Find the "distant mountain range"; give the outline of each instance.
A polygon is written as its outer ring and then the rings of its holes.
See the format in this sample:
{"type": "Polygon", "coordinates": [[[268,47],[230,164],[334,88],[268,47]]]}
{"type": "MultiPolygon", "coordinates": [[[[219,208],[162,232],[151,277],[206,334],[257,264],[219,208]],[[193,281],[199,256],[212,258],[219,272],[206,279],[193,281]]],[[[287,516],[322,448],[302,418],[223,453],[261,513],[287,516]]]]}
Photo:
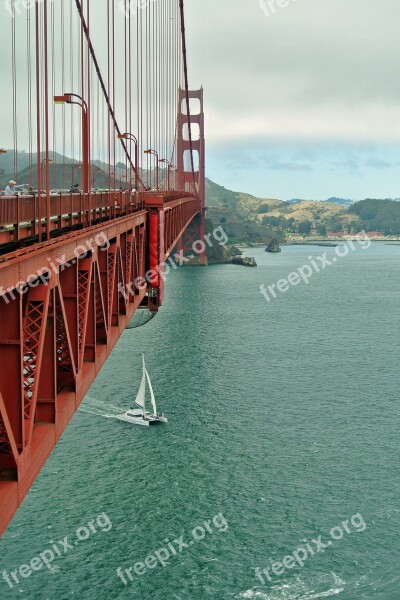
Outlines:
{"type": "MultiPolygon", "coordinates": [[[[325,200],[312,200],[310,201],[323,202],[340,205],[348,208],[349,207],[356,202],[358,202],[356,200],[346,199],[336,197],[332,197],[325,200]]],[[[290,204],[297,204],[306,201],[305,199],[292,199],[287,201],[289,205],[290,204]]]]}
{"type": "Polygon", "coordinates": [[[331,198],[322,201],[324,202],[336,204],[340,206],[343,206],[347,208],[349,207],[357,201],[349,199],[345,199],[336,197],[331,197],[331,198]]]}
{"type": "Polygon", "coordinates": [[[400,235],[400,202],[396,200],[364,200],[358,201],[334,197],[324,200],[311,200],[293,199],[287,202],[278,199],[260,198],[244,193],[231,191],[207,179],[206,184],[206,200],[208,217],[215,223],[223,225],[232,243],[266,242],[273,237],[284,238],[291,234],[298,233],[308,235],[312,233],[325,237],[329,231],[336,232],[346,231],[355,233],[361,230],[381,232],[390,235],[400,235]]]}
{"type": "MultiPolygon", "coordinates": [[[[348,208],[361,200],[347,199],[335,197],[331,197],[325,200],[310,200],[308,201],[322,202],[334,204],[348,208]]],[[[292,199],[287,201],[288,204],[296,204],[309,200],[301,199],[292,199]]],[[[400,201],[400,198],[387,198],[384,200],[400,201]]]]}

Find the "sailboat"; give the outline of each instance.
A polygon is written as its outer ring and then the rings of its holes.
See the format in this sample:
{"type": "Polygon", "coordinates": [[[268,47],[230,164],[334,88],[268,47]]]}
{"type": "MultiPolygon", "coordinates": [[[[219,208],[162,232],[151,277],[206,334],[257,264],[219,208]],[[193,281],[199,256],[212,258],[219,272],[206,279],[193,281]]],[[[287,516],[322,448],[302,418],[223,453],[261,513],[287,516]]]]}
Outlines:
{"type": "Polygon", "coordinates": [[[138,425],[147,426],[169,422],[163,413],[158,414],[157,410],[155,397],[149,374],[145,365],[144,355],[142,355],[142,363],[143,371],[141,381],[135,402],[135,408],[131,409],[126,412],[119,415],[116,418],[123,421],[138,425]],[[146,409],[146,379],[149,389],[151,402],[153,413],[147,412],[146,409]]]}

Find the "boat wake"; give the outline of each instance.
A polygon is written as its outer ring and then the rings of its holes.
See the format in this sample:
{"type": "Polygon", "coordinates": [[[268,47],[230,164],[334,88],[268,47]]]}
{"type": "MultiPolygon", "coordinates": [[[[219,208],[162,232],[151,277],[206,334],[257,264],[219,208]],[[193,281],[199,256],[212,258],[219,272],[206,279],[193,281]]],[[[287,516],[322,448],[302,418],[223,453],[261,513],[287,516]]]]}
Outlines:
{"type": "Polygon", "coordinates": [[[328,591],[319,593],[313,593],[305,595],[292,595],[290,591],[286,592],[282,590],[279,594],[279,596],[275,595],[271,595],[266,593],[250,590],[240,595],[240,597],[245,598],[251,599],[268,600],[316,600],[322,598],[326,598],[334,596],[340,594],[345,588],[335,588],[328,591]]]}
{"type": "Polygon", "coordinates": [[[115,418],[125,409],[123,409],[111,404],[87,397],[85,402],[81,406],[78,410],[84,413],[110,419],[115,418]]]}
{"type": "Polygon", "coordinates": [[[106,409],[118,411],[124,410],[123,409],[112,404],[111,404],[97,400],[93,400],[88,398],[88,407],[85,408],[95,408],[106,409]]]}
{"type": "Polygon", "coordinates": [[[334,580],[333,582],[334,586],[327,590],[325,591],[307,590],[306,582],[299,578],[294,582],[283,584],[279,586],[274,586],[269,592],[258,591],[256,587],[240,594],[239,598],[259,600],[314,600],[333,597],[341,594],[345,588],[345,582],[334,573],[330,573],[334,580]]]}
{"type": "Polygon", "coordinates": [[[79,411],[84,413],[93,415],[105,418],[113,419],[112,418],[116,419],[117,418],[117,414],[113,415],[95,411],[96,410],[92,410],[84,408],[80,408],[79,411]]]}

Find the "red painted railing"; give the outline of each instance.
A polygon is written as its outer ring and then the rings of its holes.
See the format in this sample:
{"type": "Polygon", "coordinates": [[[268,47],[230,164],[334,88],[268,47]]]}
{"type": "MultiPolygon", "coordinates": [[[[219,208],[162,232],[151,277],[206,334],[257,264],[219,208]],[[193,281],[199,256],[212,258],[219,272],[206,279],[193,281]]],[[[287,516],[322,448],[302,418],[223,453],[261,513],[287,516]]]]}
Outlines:
{"type": "MultiPolygon", "coordinates": [[[[78,226],[83,227],[134,213],[154,203],[160,207],[176,208],[179,214],[180,207],[189,202],[193,206],[198,200],[188,197],[187,192],[145,192],[133,193],[126,191],[93,192],[90,196],[83,194],[58,194],[50,195],[50,230],[53,234],[59,230],[64,230],[78,226]]],[[[42,240],[46,230],[46,195],[22,195],[20,196],[0,197],[0,244],[10,242],[19,242],[35,236],[42,240]]],[[[174,220],[174,233],[178,232],[181,221],[178,217],[174,220]]]]}

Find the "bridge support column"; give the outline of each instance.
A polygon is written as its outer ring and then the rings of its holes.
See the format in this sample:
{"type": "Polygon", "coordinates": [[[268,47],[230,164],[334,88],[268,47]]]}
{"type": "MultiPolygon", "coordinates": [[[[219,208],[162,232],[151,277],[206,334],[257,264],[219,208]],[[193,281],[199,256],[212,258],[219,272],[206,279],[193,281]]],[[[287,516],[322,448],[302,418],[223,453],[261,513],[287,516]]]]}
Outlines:
{"type": "Polygon", "coordinates": [[[162,196],[147,198],[145,202],[146,206],[149,210],[148,219],[148,234],[149,238],[148,242],[147,273],[146,273],[149,287],[148,292],[148,309],[152,311],[157,311],[162,304],[164,293],[164,276],[163,267],[165,260],[165,220],[164,201],[162,196]]]}

